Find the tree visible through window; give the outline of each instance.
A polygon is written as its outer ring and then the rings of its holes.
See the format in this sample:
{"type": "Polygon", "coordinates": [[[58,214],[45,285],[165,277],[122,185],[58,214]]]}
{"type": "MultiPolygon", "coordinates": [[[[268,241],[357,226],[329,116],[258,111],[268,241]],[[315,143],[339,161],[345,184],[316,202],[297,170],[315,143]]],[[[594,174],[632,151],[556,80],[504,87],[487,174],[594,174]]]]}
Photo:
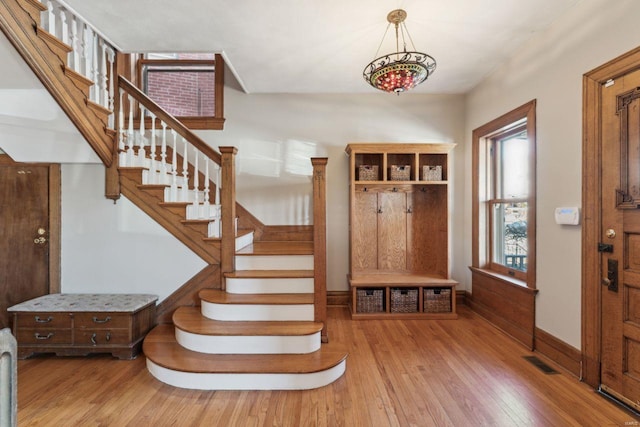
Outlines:
{"type": "Polygon", "coordinates": [[[528,287],[535,288],[535,109],[535,100],[473,131],[473,231],[474,235],[473,260],[473,267],[484,269],[525,281],[528,287]]]}

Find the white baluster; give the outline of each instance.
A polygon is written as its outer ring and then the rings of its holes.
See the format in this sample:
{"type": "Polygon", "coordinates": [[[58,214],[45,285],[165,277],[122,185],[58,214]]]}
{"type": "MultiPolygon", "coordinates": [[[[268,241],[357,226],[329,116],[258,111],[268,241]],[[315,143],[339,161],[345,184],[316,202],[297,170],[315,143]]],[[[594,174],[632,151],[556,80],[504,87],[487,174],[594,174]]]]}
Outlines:
{"type": "Polygon", "coordinates": [[[177,132],[171,128],[171,132],[173,135],[173,139],[172,162],[172,166],[171,170],[172,180],[170,190],[170,198],[169,202],[173,202],[177,201],[177,132]]]}
{"type": "Polygon", "coordinates": [[[56,23],[54,5],[52,1],[47,1],[46,6],[47,6],[46,19],[47,23],[46,30],[50,33],[54,35],[56,30],[55,27],[56,27],[56,23]]]}
{"type": "Polygon", "coordinates": [[[156,116],[153,114],[151,114],[151,137],[150,160],[150,183],[154,184],[158,183],[157,177],[156,156],[156,116]]]}
{"type": "Polygon", "coordinates": [[[194,174],[193,178],[194,184],[194,200],[192,204],[194,213],[196,218],[201,218],[200,212],[199,199],[199,172],[198,167],[199,155],[198,151],[194,146],[194,174]]]}
{"type": "Polygon", "coordinates": [[[221,174],[221,170],[219,165],[215,163],[214,162],[214,167],[216,170],[216,182],[215,201],[215,205],[220,205],[220,190],[221,174]]]}
{"type": "Polygon", "coordinates": [[[213,237],[220,238],[222,229],[221,220],[220,190],[221,186],[221,170],[220,166],[216,163],[214,163],[214,167],[216,171],[216,189],[215,193],[214,214],[215,221],[214,226],[213,233],[213,237]]]}
{"type": "Polygon", "coordinates": [[[146,167],[146,160],[145,137],[145,108],[141,103],[139,107],[140,109],[140,116],[139,139],[139,146],[137,154],[138,161],[138,165],[142,167],[146,167]]]}
{"type": "Polygon", "coordinates": [[[114,112],[114,103],[115,81],[116,78],[114,74],[115,51],[109,47],[107,53],[108,51],[108,58],[107,58],[109,66],[109,72],[108,76],[109,80],[108,97],[107,107],[110,111],[114,112]]]}
{"type": "Polygon", "coordinates": [[[167,145],[166,140],[166,130],[167,124],[161,121],[162,129],[163,127],[162,135],[161,156],[160,177],[162,179],[158,182],[161,184],[165,184],[167,177],[167,167],[166,156],[167,158],[166,149],[167,145]]]}
{"type": "Polygon", "coordinates": [[[183,136],[182,139],[184,145],[183,158],[183,168],[182,175],[183,179],[182,190],[182,201],[186,202],[188,201],[189,187],[188,178],[189,174],[188,169],[188,143],[183,136]]]}
{"type": "Polygon", "coordinates": [[[129,117],[127,137],[128,150],[127,151],[127,166],[131,167],[135,165],[135,154],[134,150],[135,140],[134,128],[133,105],[133,100],[130,96],[128,97],[129,103],[129,117]]]}
{"type": "Polygon", "coordinates": [[[107,82],[107,46],[105,41],[99,39],[99,43],[101,48],[97,51],[100,53],[99,76],[99,83],[98,98],[97,100],[99,104],[108,109],[109,107],[109,96],[107,82]]]}
{"type": "Polygon", "coordinates": [[[76,16],[72,16],[71,21],[71,45],[73,50],[71,54],[71,67],[75,72],[80,72],[81,68],[80,61],[81,49],[81,45],[80,41],[78,37],[78,24],[76,16]]]}
{"type": "Polygon", "coordinates": [[[205,156],[205,172],[204,191],[204,195],[203,208],[202,217],[207,219],[211,219],[211,210],[209,193],[210,187],[209,166],[210,160],[205,156]]]}
{"type": "Polygon", "coordinates": [[[97,34],[93,32],[93,36],[91,44],[92,48],[91,56],[92,60],[92,76],[91,78],[94,83],[92,87],[92,93],[91,100],[96,103],[100,105],[100,88],[101,84],[98,65],[99,47],[97,34]]]}
{"type": "Polygon", "coordinates": [[[119,165],[125,167],[127,166],[126,155],[125,147],[126,131],[124,127],[124,116],[123,93],[124,92],[121,88],[119,91],[119,104],[120,106],[118,114],[118,139],[119,161],[119,165]]]}
{"type": "Polygon", "coordinates": [[[69,34],[67,22],[67,12],[64,8],[60,7],[58,10],[59,18],[59,29],[58,38],[65,44],[69,45],[69,34]]]}
{"type": "Polygon", "coordinates": [[[91,68],[92,60],[92,55],[93,51],[92,46],[93,37],[91,28],[85,23],[83,27],[83,48],[84,68],[83,72],[85,77],[92,80],[92,72],[91,68]]]}

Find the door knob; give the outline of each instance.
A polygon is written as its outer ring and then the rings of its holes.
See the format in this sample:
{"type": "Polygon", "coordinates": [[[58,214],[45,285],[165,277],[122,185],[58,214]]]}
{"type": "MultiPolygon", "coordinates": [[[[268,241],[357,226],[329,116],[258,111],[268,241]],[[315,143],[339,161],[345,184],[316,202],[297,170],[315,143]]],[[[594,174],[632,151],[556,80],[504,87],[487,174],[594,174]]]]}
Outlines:
{"type": "Polygon", "coordinates": [[[34,244],[38,244],[41,245],[46,243],[47,239],[42,236],[41,236],[34,239],[34,244]]]}

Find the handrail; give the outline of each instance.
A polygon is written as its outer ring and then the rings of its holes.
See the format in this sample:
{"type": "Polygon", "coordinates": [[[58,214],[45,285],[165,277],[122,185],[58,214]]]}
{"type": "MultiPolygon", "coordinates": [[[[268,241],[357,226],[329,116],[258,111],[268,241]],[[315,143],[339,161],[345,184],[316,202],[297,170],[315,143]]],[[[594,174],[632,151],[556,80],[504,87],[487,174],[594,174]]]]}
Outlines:
{"type": "Polygon", "coordinates": [[[169,126],[193,145],[201,152],[221,166],[221,155],[213,149],[205,142],[196,135],[181,122],[172,115],[164,110],[139,89],[125,78],[122,76],[118,76],[118,87],[124,90],[137,101],[144,106],[146,110],[150,112],[169,126]]]}

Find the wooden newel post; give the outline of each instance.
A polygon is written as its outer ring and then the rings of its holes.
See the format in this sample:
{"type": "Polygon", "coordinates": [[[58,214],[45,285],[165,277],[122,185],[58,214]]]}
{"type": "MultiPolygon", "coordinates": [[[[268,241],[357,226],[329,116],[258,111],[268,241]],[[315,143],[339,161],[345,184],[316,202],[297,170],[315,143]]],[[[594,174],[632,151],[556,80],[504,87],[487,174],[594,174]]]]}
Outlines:
{"type": "MultiPolygon", "coordinates": [[[[236,147],[219,147],[222,156],[221,163],[221,223],[222,227],[221,234],[221,271],[222,277],[226,273],[235,271],[235,244],[236,232],[235,228],[236,216],[236,210],[235,157],[238,151],[236,147]]],[[[224,278],[220,284],[223,291],[226,287],[224,278]]]]}
{"type": "Polygon", "coordinates": [[[326,169],[328,158],[312,158],[311,162],[313,166],[313,216],[314,250],[314,320],[324,324],[321,334],[321,338],[322,342],[328,342],[327,323],[327,307],[326,272],[326,169]]]}

